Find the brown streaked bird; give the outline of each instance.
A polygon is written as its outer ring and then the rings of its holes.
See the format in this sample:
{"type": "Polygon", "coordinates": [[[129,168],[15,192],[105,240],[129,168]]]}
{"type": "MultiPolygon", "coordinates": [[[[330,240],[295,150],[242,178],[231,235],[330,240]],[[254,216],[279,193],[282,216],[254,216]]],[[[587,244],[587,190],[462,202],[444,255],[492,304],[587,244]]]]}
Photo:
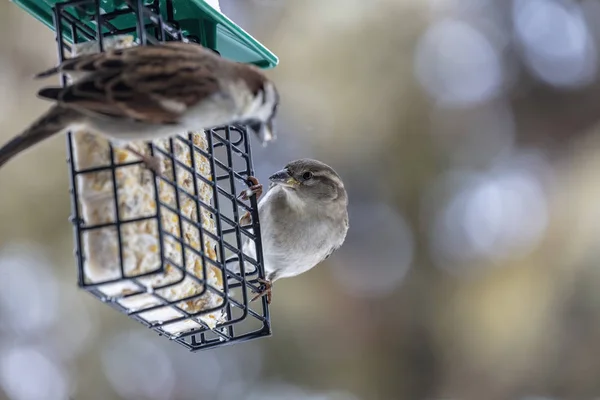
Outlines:
{"type": "MultiPolygon", "coordinates": [[[[238,123],[247,124],[257,135],[263,144],[275,138],[273,124],[280,98],[274,84],[256,67],[227,60],[195,43],[168,42],[157,45],[134,47],[81,56],[66,60],[59,66],[38,74],[37,79],[63,72],[71,74],[78,80],[65,87],[49,87],[41,89],[37,94],[42,98],[53,101],[55,105],[23,132],[0,148],[0,167],[16,155],[43,140],[67,129],[80,127],[105,136],[117,145],[126,145],[131,141],[144,141],[174,136],[186,131],[206,129],[238,123]]],[[[149,167],[156,166],[156,161],[126,146],[131,151],[142,158],[149,167]]]]}
{"type": "MultiPolygon", "coordinates": [[[[259,199],[258,210],[261,232],[264,265],[266,280],[259,280],[262,285],[261,291],[251,300],[267,295],[267,303],[271,302],[272,283],[278,279],[296,276],[309,270],[327,258],[344,243],[349,226],[348,207],[348,197],[342,180],[333,168],[319,161],[311,159],[301,159],[289,163],[281,170],[271,176],[269,189],[263,197],[259,199]]],[[[251,195],[261,196],[263,188],[256,178],[250,177],[251,187],[240,194],[239,198],[246,199],[251,195]]],[[[253,241],[247,240],[243,246],[243,252],[252,258],[257,259],[253,241]]],[[[251,221],[250,213],[246,213],[240,220],[240,225],[249,225],[251,221]]],[[[234,272],[240,267],[233,265],[234,272]]]]}

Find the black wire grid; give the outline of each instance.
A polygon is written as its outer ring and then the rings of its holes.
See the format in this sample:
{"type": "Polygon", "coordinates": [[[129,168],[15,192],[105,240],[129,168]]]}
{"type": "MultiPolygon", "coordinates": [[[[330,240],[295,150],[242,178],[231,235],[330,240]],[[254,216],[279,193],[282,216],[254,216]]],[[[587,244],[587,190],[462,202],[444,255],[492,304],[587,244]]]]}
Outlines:
{"type": "MultiPolygon", "coordinates": [[[[176,159],[172,153],[150,144],[152,154],[160,154],[170,160],[174,171],[184,169],[195,176],[194,185],[195,193],[189,193],[167,178],[155,175],[154,196],[157,206],[155,215],[127,220],[119,217],[116,177],[117,170],[140,162],[116,163],[111,146],[111,165],[77,171],[73,158],[73,138],[69,132],[67,147],[71,178],[72,216],[79,276],[78,284],[91,294],[146,326],[193,351],[249,340],[271,335],[269,311],[265,297],[250,304],[250,300],[260,287],[256,278],[264,278],[261,241],[255,195],[250,198],[249,206],[237,199],[239,192],[248,186],[247,177],[253,175],[252,155],[247,129],[242,126],[228,126],[206,131],[208,152],[192,144],[192,135],[176,137],[170,140],[170,149],[176,142],[189,148],[190,155],[199,154],[207,159],[211,165],[211,179],[207,179],[176,159]],[[161,264],[158,269],[135,276],[125,274],[123,262],[123,244],[121,240],[121,228],[126,224],[139,222],[145,220],[154,220],[158,226],[161,264]],[[84,275],[85,251],[83,244],[83,235],[92,231],[107,228],[116,229],[119,246],[120,276],[109,281],[89,283],[84,275]],[[114,202],[116,209],[114,222],[100,225],[89,225],[82,219],[78,194],[77,175],[111,171],[114,202]],[[181,237],[161,229],[161,210],[176,214],[179,219],[179,233],[183,232],[182,222],[192,225],[199,232],[201,251],[187,245],[181,237]],[[186,271],[183,248],[201,257],[205,276],[207,265],[215,266],[222,272],[223,288],[218,288],[186,271]],[[184,197],[195,199],[197,211],[203,209],[209,212],[216,225],[216,235],[202,228],[202,218],[198,212],[197,223],[181,214],[178,200],[184,197]],[[201,293],[171,301],[156,292],[181,283],[187,276],[203,288],[201,293]],[[163,272],[167,262],[179,270],[181,278],[150,291],[138,280],[142,277],[163,272]],[[182,309],[178,304],[201,297],[209,291],[223,300],[219,306],[193,314],[182,309]],[[119,300],[149,292],[160,304],[134,310],[123,307],[119,300]],[[181,316],[168,320],[149,323],[139,314],[165,307],[173,307],[181,316]],[[127,282],[140,289],[111,298],[99,290],[100,286],[119,282],[127,282]],[[177,207],[160,202],[157,185],[158,179],[166,182],[176,191],[177,207]],[[166,237],[182,246],[183,265],[167,258],[163,250],[166,237]],[[200,324],[201,328],[174,335],[165,330],[166,326],[188,319],[200,324]],[[196,179],[210,186],[213,193],[211,204],[204,203],[199,197],[196,179]],[[220,310],[222,321],[213,329],[197,317],[220,310]],[[241,253],[243,241],[247,238],[253,241],[256,247],[256,260],[241,253]],[[208,236],[216,243],[217,260],[213,260],[207,255],[203,243],[208,236]],[[237,221],[247,210],[253,218],[251,226],[241,226],[237,221]],[[234,273],[226,268],[224,260],[239,265],[239,271],[234,273]]],[[[133,0],[117,10],[107,13],[100,9],[100,0],[76,0],[55,4],[54,17],[60,62],[65,58],[65,50],[71,50],[65,39],[68,32],[74,43],[98,40],[100,51],[104,49],[103,39],[113,35],[134,34],[141,45],[151,45],[161,41],[178,40],[189,40],[205,45],[203,38],[184,36],[173,17],[172,1],[158,0],[151,1],[133,0]],[[136,24],[120,30],[110,22],[128,15],[136,24]],[[88,21],[76,17],[83,13],[90,17],[88,21]],[[95,21],[94,28],[90,28],[89,21],[95,21]]]]}

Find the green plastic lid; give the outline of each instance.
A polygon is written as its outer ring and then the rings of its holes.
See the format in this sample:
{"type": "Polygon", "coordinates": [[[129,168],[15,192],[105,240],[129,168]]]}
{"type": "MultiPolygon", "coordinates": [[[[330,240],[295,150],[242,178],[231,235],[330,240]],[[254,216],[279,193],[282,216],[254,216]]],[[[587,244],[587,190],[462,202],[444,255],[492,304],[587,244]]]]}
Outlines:
{"type": "MultiPolygon", "coordinates": [[[[223,14],[215,9],[203,0],[159,0],[160,10],[167,10],[166,3],[172,3],[173,14],[172,19],[177,22],[184,35],[198,38],[201,44],[218,52],[224,57],[239,62],[253,64],[265,69],[272,68],[278,64],[278,58],[264,46],[223,14]]],[[[125,0],[100,0],[101,16],[112,14],[110,23],[119,30],[125,30],[133,28],[136,24],[135,15],[128,13],[119,14],[119,10],[128,9],[125,0]]],[[[53,6],[62,1],[54,0],[11,0],[47,26],[54,30],[53,15],[53,6]]],[[[95,31],[95,9],[94,4],[76,7],[65,7],[66,11],[95,31]]],[[[70,43],[74,43],[69,29],[64,29],[66,40],[70,43]]],[[[144,0],[145,5],[151,6],[157,0],[144,0]]],[[[169,16],[161,15],[166,22],[169,16]]],[[[131,31],[131,35],[136,35],[135,31],[131,31]]],[[[79,40],[86,40],[80,36],[79,40]]]]}

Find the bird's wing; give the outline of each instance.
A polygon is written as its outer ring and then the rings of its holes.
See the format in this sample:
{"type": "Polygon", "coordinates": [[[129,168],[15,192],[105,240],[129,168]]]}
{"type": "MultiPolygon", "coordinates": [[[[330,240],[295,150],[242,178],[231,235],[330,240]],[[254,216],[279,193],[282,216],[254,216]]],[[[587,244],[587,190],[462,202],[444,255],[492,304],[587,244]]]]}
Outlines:
{"type": "Polygon", "coordinates": [[[341,247],[341,245],[336,246],[332,247],[323,259],[323,261],[329,258],[335,251],[341,247]]]}
{"type": "Polygon", "coordinates": [[[87,72],[86,77],[64,88],[45,88],[38,93],[40,97],[56,101],[62,106],[74,108],[84,113],[136,120],[151,123],[165,124],[176,123],[181,115],[190,107],[220,91],[219,82],[216,76],[220,68],[227,68],[227,62],[210,51],[198,45],[176,42],[170,42],[162,45],[135,47],[82,56],[67,60],[59,66],[37,75],[43,77],[60,72],[87,72]]]}
{"type": "Polygon", "coordinates": [[[347,215],[344,219],[345,228],[344,230],[345,232],[342,239],[338,244],[333,246],[322,260],[323,261],[330,257],[333,253],[341,247],[345,239],[349,225],[349,221],[347,215]]]}

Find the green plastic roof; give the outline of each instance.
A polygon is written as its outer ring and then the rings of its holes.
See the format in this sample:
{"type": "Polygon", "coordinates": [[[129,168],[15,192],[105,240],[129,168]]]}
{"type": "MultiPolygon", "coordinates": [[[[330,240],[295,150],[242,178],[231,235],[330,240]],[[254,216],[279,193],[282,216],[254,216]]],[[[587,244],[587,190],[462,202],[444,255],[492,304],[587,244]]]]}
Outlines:
{"type": "MultiPolygon", "coordinates": [[[[172,0],[174,13],[174,20],[178,23],[185,36],[197,36],[203,45],[217,51],[224,57],[235,61],[254,64],[264,69],[273,68],[278,64],[278,57],[223,14],[215,9],[203,0],[172,0]]],[[[56,0],[11,0],[47,26],[54,30],[53,15],[53,6],[61,1],[56,0]]],[[[94,6],[82,11],[73,7],[65,8],[68,12],[91,28],[95,30],[94,6]]],[[[135,27],[135,16],[130,13],[111,19],[110,23],[120,29],[125,29],[135,27]]],[[[124,0],[101,0],[100,5],[103,15],[122,9],[127,6],[124,0]]],[[[65,29],[67,42],[74,43],[69,29],[65,29]]],[[[166,0],[160,0],[160,10],[166,10],[166,0]]],[[[168,16],[162,15],[165,20],[168,16]]],[[[135,32],[130,33],[135,36],[135,32]]]]}

